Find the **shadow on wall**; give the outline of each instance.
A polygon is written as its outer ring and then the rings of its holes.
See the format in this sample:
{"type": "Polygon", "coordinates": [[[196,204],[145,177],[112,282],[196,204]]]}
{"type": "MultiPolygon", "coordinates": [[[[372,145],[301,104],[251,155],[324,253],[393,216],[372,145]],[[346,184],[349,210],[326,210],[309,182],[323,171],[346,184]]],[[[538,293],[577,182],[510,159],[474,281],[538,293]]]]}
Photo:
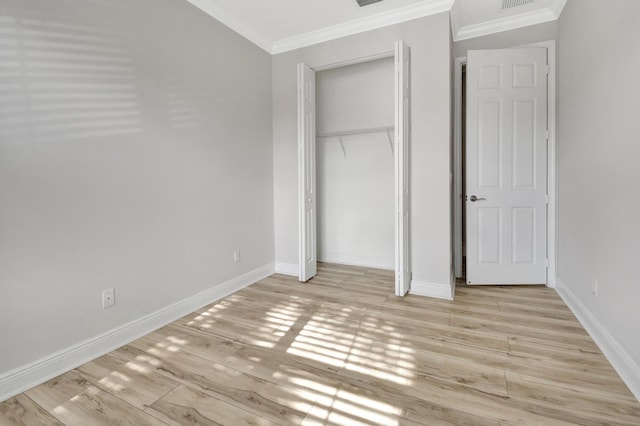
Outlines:
{"type": "Polygon", "coordinates": [[[134,77],[131,56],[115,29],[84,25],[58,20],[11,16],[0,15],[0,101],[0,137],[3,142],[21,143],[25,141],[44,142],[141,132],[140,110],[134,77]]]}
{"type": "Polygon", "coordinates": [[[156,122],[174,130],[198,127],[211,123],[212,113],[222,112],[227,100],[223,95],[202,88],[202,83],[216,74],[216,69],[192,69],[181,65],[181,55],[191,56],[192,52],[181,52],[174,50],[177,46],[159,45],[158,50],[136,52],[136,40],[118,20],[127,14],[127,4],[110,0],[86,0],[71,7],[62,3],[67,16],[54,19],[44,13],[39,17],[33,5],[26,5],[29,12],[23,12],[21,6],[0,8],[0,143],[17,144],[47,142],[58,142],[88,138],[140,133],[144,131],[145,114],[156,114],[161,120],[156,122]],[[104,10],[104,22],[88,22],[81,18],[74,20],[71,11],[80,14],[88,6],[89,15],[98,15],[104,10]],[[170,66],[165,69],[154,69],[149,80],[148,66],[158,60],[170,66]],[[143,106],[144,98],[153,101],[153,111],[146,111],[143,106]],[[140,85],[139,72],[145,74],[145,83],[140,85]],[[150,63],[140,63],[141,52],[145,61],[150,63]]]}
{"type": "Polygon", "coordinates": [[[206,108],[208,97],[187,81],[176,79],[167,81],[169,118],[172,128],[177,129],[199,127],[205,124],[207,119],[206,108]]]}

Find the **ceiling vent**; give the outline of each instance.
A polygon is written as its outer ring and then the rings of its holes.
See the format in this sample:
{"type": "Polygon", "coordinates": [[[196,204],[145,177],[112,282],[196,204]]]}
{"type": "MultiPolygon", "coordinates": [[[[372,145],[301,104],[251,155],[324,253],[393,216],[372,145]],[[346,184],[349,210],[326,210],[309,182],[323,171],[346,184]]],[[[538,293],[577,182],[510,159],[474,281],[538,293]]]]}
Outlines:
{"type": "Polygon", "coordinates": [[[501,10],[502,9],[503,10],[515,7],[524,6],[522,5],[530,4],[534,2],[534,0],[502,0],[501,10]]]}
{"type": "Polygon", "coordinates": [[[382,1],[383,0],[356,0],[357,4],[361,7],[365,6],[382,1]]]}

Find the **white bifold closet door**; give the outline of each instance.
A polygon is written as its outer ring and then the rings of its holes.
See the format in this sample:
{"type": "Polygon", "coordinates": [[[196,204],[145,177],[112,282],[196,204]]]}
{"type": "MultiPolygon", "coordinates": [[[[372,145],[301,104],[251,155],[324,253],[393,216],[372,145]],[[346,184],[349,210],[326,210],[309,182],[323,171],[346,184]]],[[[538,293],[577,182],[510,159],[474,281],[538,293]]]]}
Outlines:
{"type": "Polygon", "coordinates": [[[299,175],[298,179],[299,193],[299,245],[299,281],[305,282],[317,274],[317,233],[316,226],[317,222],[316,195],[316,166],[315,91],[315,72],[308,66],[301,63],[298,67],[298,155],[299,175]]]}
{"type": "Polygon", "coordinates": [[[395,198],[396,208],[395,233],[396,273],[395,294],[402,297],[410,290],[411,276],[410,253],[410,209],[409,164],[410,118],[410,50],[401,40],[395,43],[395,83],[396,87],[395,120],[395,198]]]}

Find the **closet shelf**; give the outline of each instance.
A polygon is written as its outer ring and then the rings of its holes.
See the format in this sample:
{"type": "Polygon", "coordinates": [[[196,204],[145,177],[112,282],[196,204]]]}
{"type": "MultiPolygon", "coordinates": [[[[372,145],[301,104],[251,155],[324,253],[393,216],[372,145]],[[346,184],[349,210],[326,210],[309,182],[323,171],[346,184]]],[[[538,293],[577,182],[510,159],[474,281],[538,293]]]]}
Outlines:
{"type": "Polygon", "coordinates": [[[346,150],[343,142],[341,138],[345,136],[366,134],[381,133],[386,133],[392,155],[394,155],[393,139],[391,134],[395,130],[394,126],[388,126],[386,127],[378,127],[362,129],[344,131],[336,132],[329,132],[319,133],[316,137],[317,139],[322,138],[331,138],[336,137],[339,141],[345,158],[347,157],[346,150]]]}
{"type": "Polygon", "coordinates": [[[384,132],[386,133],[394,131],[394,127],[392,126],[386,127],[379,127],[360,129],[332,132],[321,132],[315,137],[320,138],[325,138],[345,136],[364,134],[376,133],[380,133],[384,132]]]}

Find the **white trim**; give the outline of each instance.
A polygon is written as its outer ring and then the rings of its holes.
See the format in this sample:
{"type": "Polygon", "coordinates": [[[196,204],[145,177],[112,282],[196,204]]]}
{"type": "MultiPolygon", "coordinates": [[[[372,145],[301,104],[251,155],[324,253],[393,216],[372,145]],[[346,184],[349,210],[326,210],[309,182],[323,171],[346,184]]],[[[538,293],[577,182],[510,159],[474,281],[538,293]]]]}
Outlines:
{"type": "Polygon", "coordinates": [[[462,96],[462,68],[466,63],[466,57],[459,57],[455,59],[454,72],[454,127],[453,132],[454,140],[453,153],[454,157],[453,162],[453,223],[454,245],[454,277],[462,277],[462,230],[463,226],[462,221],[462,211],[463,207],[462,196],[462,171],[463,167],[462,162],[462,106],[461,102],[462,96]]]}
{"type": "Polygon", "coordinates": [[[619,375],[637,399],[640,401],[640,366],[634,360],[592,313],[568,287],[558,277],[556,291],[571,310],[576,317],[601,350],[619,375]]]}
{"type": "Polygon", "coordinates": [[[254,44],[272,55],[272,42],[266,38],[263,37],[245,25],[229,16],[221,6],[209,0],[187,0],[196,7],[200,9],[254,44]]]}
{"type": "MultiPolygon", "coordinates": [[[[305,158],[307,154],[306,147],[304,139],[305,135],[304,104],[304,71],[306,64],[300,62],[297,66],[297,136],[298,158],[298,174],[297,178],[298,188],[298,205],[297,209],[298,213],[298,277],[299,281],[304,282],[305,267],[305,253],[306,231],[305,226],[306,222],[305,217],[306,210],[305,201],[305,183],[306,165],[305,158]]],[[[313,132],[317,131],[314,128],[313,132]]]]}
{"type": "Polygon", "coordinates": [[[559,17],[550,8],[544,8],[517,15],[497,19],[475,24],[468,25],[453,29],[453,25],[457,25],[458,20],[452,19],[453,38],[455,42],[510,30],[543,23],[553,21],[559,17]]]}
{"type": "Polygon", "coordinates": [[[450,22],[452,37],[455,42],[456,40],[456,35],[459,33],[461,25],[460,22],[460,1],[455,1],[450,11],[450,22]]]}
{"type": "Polygon", "coordinates": [[[317,72],[344,67],[377,60],[387,58],[391,58],[395,56],[395,50],[387,51],[369,55],[352,59],[324,65],[316,66],[312,66],[311,69],[317,72]]]}
{"type": "MultiPolygon", "coordinates": [[[[556,40],[551,40],[513,47],[542,47],[547,49],[547,60],[549,68],[548,83],[548,118],[549,136],[547,166],[547,180],[549,200],[548,207],[547,230],[547,253],[549,264],[547,271],[547,287],[556,288],[557,266],[557,168],[557,134],[556,111],[556,40]]],[[[454,104],[454,112],[461,111],[461,79],[456,76],[461,76],[461,66],[466,63],[466,56],[455,59],[454,104]]],[[[461,118],[459,122],[454,114],[454,155],[456,155],[455,144],[461,142],[455,138],[456,132],[460,133],[461,118]]],[[[454,168],[456,159],[454,157],[454,168]]]]}
{"type": "Polygon", "coordinates": [[[274,273],[274,264],[270,263],[213,287],[116,328],[49,355],[36,361],[5,373],[0,376],[0,402],[5,400],[103,355],[180,318],[198,309],[233,293],[274,273]]]}
{"type": "Polygon", "coordinates": [[[426,1],[380,13],[340,24],[331,26],[303,34],[280,40],[274,42],[271,51],[273,55],[335,39],[408,21],[427,16],[450,11],[454,0],[426,0],[426,1]]]}
{"type": "Polygon", "coordinates": [[[528,44],[517,47],[542,47],[547,49],[547,62],[549,67],[548,82],[548,125],[549,135],[547,161],[547,191],[549,200],[547,210],[547,256],[548,260],[547,279],[547,286],[551,288],[555,288],[557,284],[557,210],[557,145],[556,134],[557,130],[556,119],[556,42],[553,40],[546,41],[528,44]]]}
{"type": "Polygon", "coordinates": [[[550,8],[557,18],[559,18],[567,2],[567,0],[556,0],[551,2],[550,8]]]}
{"type": "Polygon", "coordinates": [[[359,33],[400,23],[444,12],[450,12],[451,28],[454,41],[458,41],[499,32],[556,20],[560,15],[565,5],[567,0],[553,0],[548,8],[477,24],[460,26],[459,19],[459,2],[452,0],[429,0],[369,16],[283,39],[274,41],[262,36],[246,25],[228,15],[222,7],[209,0],[186,0],[259,47],[272,55],[359,33]]]}
{"type": "Polygon", "coordinates": [[[448,300],[453,300],[453,290],[451,284],[441,283],[434,283],[424,282],[413,280],[412,279],[409,293],[415,295],[424,296],[448,300]]]}
{"type": "Polygon", "coordinates": [[[277,262],[275,264],[275,271],[276,273],[298,277],[299,273],[299,268],[298,264],[293,263],[277,262]]]}
{"type": "Polygon", "coordinates": [[[364,256],[356,255],[350,255],[332,252],[320,252],[319,255],[318,261],[321,262],[358,266],[389,270],[395,270],[394,259],[387,260],[379,257],[364,256]]]}

